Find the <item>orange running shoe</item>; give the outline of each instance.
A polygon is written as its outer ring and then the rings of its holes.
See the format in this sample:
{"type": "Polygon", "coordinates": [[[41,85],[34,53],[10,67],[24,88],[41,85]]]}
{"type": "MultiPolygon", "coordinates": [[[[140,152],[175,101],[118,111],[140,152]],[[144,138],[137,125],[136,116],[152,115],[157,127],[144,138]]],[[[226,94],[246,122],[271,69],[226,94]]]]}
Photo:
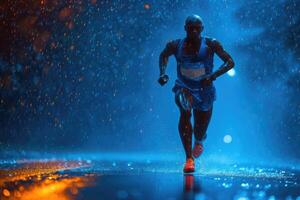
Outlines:
{"type": "Polygon", "coordinates": [[[202,153],[204,149],[203,144],[201,143],[197,143],[195,142],[192,152],[194,158],[198,158],[202,153]]]}
{"type": "Polygon", "coordinates": [[[192,158],[188,158],[185,163],[183,171],[185,172],[183,173],[190,173],[195,171],[195,167],[194,160],[192,158]]]}

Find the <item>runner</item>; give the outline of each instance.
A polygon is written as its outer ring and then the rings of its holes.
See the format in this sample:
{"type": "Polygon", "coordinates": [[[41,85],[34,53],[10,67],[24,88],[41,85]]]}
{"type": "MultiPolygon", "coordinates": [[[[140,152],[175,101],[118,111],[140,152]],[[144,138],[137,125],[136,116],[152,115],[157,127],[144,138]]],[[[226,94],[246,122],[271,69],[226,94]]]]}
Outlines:
{"type": "Polygon", "coordinates": [[[234,64],[233,60],[229,54],[225,51],[220,43],[215,39],[207,37],[201,36],[204,27],[202,19],[197,15],[192,15],[186,18],[185,24],[186,38],[170,41],[160,55],[159,62],[160,76],[158,81],[162,87],[170,79],[166,73],[165,74],[169,56],[174,55],[177,62],[177,79],[172,90],[175,94],[175,102],[180,111],[180,116],[178,126],[178,128],[186,156],[186,161],[183,170],[185,172],[195,172],[194,158],[198,158],[203,153],[203,142],[206,137],[206,131],[212,115],[213,104],[216,99],[216,91],[213,82],[218,77],[233,68],[234,64]],[[214,56],[215,52],[225,63],[217,70],[213,72],[213,66],[214,56]],[[194,118],[194,126],[193,128],[190,120],[192,113],[194,118]],[[192,134],[194,132],[194,146],[192,150],[192,134]]]}

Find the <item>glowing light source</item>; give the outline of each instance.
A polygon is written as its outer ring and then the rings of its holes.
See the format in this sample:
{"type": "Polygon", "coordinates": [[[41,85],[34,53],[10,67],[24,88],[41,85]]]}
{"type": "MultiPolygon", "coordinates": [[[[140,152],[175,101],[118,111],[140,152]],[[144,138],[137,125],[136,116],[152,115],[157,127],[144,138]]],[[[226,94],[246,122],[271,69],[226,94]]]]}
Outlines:
{"type": "Polygon", "coordinates": [[[150,6],[151,7],[149,3],[145,3],[144,6],[144,8],[148,10],[149,8],[150,10],[150,6]]]}
{"type": "Polygon", "coordinates": [[[223,139],[224,143],[231,143],[232,142],[232,138],[231,135],[225,135],[223,139]]]}
{"type": "Polygon", "coordinates": [[[73,169],[78,168],[83,165],[88,166],[84,162],[80,164],[76,161],[52,161],[48,162],[37,162],[27,163],[23,164],[20,168],[11,169],[7,170],[0,170],[0,173],[2,176],[0,180],[0,189],[7,184],[10,185],[15,185],[15,187],[10,190],[4,188],[0,194],[0,198],[1,200],[3,195],[6,199],[15,200],[39,200],[43,199],[60,200],[72,200],[75,196],[79,194],[79,189],[90,186],[94,184],[94,179],[91,174],[86,174],[78,176],[65,174],[58,174],[57,172],[62,170],[69,169],[73,169]],[[30,182],[30,184],[18,185],[23,183],[20,181],[25,181],[30,182]]]}
{"type": "Polygon", "coordinates": [[[9,197],[10,195],[10,191],[8,189],[4,189],[3,192],[2,192],[5,197],[9,197]]]}
{"type": "Polygon", "coordinates": [[[228,71],[227,74],[232,77],[236,75],[234,74],[236,74],[235,69],[232,69],[228,71]]]}

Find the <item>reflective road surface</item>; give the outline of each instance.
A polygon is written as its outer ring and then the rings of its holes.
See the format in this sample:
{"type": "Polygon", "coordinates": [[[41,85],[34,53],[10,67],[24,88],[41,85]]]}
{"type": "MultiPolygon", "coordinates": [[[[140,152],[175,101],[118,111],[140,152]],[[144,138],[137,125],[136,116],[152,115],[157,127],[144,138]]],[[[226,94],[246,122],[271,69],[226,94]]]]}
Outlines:
{"type": "Polygon", "coordinates": [[[212,199],[219,199],[223,200],[230,199],[242,200],[253,199],[266,199],[270,200],[281,199],[291,200],[292,199],[300,200],[300,172],[295,168],[278,168],[267,166],[228,164],[226,165],[216,162],[212,164],[204,159],[196,163],[197,171],[192,174],[183,174],[182,169],[183,163],[178,161],[151,159],[146,160],[126,158],[118,159],[115,157],[104,156],[90,157],[84,160],[81,155],[78,159],[76,156],[56,157],[49,159],[40,159],[36,158],[32,159],[2,159],[0,163],[0,200],[73,200],[128,199],[132,200],[139,199],[165,199],[169,200],[182,199],[193,199],[197,200],[212,199]]]}

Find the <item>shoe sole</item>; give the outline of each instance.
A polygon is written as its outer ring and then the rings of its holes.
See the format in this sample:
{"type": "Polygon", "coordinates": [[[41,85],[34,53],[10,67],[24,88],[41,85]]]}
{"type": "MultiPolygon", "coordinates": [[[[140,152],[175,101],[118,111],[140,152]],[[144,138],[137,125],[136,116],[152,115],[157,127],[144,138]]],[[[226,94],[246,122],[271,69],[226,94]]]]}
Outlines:
{"type": "Polygon", "coordinates": [[[185,170],[182,172],[187,173],[192,173],[196,171],[194,170],[185,170]]]}
{"type": "Polygon", "coordinates": [[[195,168],[186,168],[188,169],[183,169],[183,172],[186,173],[191,173],[195,171],[195,168]]]}

